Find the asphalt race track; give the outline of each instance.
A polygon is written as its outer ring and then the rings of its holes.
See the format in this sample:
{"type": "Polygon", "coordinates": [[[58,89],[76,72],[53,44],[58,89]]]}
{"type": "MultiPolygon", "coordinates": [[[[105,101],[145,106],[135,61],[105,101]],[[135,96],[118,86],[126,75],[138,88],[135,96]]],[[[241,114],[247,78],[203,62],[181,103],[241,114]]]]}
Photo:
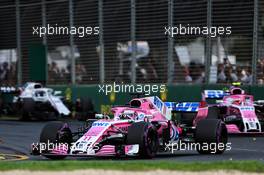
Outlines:
{"type": "MultiPolygon", "coordinates": [[[[34,156],[30,155],[31,144],[38,142],[40,132],[42,128],[46,122],[31,122],[9,121],[0,121],[0,161],[8,159],[17,160],[45,160],[45,158],[38,156],[34,156]]],[[[262,136],[247,137],[235,136],[230,136],[229,141],[231,144],[232,150],[228,151],[221,155],[201,155],[194,151],[178,151],[173,154],[167,153],[159,154],[154,160],[161,160],[184,161],[209,161],[232,160],[259,160],[264,162],[264,137],[262,136]]],[[[80,122],[68,122],[72,128],[77,128],[83,124],[80,122]]],[[[93,160],[97,158],[78,158],[68,158],[71,159],[82,159],[93,160]]],[[[122,160],[131,160],[131,158],[122,158],[122,160]]]]}

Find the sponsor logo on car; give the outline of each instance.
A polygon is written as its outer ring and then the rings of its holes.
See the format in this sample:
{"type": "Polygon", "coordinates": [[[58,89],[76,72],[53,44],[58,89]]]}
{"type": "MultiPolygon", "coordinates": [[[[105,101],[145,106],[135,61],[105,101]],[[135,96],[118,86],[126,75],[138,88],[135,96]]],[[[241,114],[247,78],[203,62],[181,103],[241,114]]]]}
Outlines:
{"type": "Polygon", "coordinates": [[[240,110],[250,111],[254,111],[254,107],[240,107],[240,110]]]}
{"type": "Polygon", "coordinates": [[[161,111],[162,111],[163,105],[163,103],[160,99],[155,96],[154,99],[154,105],[161,111]]]}
{"type": "Polygon", "coordinates": [[[92,125],[92,127],[106,127],[110,125],[110,123],[106,122],[94,122],[92,125]]]}

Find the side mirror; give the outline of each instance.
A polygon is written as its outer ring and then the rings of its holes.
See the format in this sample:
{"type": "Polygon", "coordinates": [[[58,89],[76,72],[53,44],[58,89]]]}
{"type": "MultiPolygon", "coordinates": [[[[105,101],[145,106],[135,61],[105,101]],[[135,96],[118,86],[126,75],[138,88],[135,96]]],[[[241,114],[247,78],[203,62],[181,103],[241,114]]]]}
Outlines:
{"type": "Polygon", "coordinates": [[[103,114],[95,114],[95,118],[97,119],[101,119],[105,117],[104,116],[103,114]]]}
{"type": "Polygon", "coordinates": [[[109,119],[111,118],[107,115],[101,114],[95,114],[95,118],[98,119],[109,119]]]}
{"type": "Polygon", "coordinates": [[[54,91],[54,96],[60,95],[62,92],[60,91],[54,91]]]}

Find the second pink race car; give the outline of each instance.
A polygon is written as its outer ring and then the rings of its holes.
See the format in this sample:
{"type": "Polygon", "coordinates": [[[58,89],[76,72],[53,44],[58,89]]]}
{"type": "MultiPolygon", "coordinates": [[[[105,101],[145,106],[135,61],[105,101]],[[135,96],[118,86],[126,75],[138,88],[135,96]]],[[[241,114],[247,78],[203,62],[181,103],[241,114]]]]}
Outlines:
{"type": "MultiPolygon", "coordinates": [[[[195,126],[200,121],[206,119],[219,119],[225,122],[228,132],[232,134],[263,134],[264,130],[264,110],[263,101],[254,101],[254,96],[246,94],[244,90],[237,86],[231,86],[229,90],[226,91],[222,90],[205,90],[202,94],[202,101],[199,103],[194,102],[190,103],[180,103],[185,105],[180,107],[184,110],[181,111],[182,119],[190,123],[195,126]],[[213,99],[217,101],[213,104],[208,104],[209,99],[213,99]]],[[[175,103],[173,108],[179,107],[180,104],[175,103]]]]}

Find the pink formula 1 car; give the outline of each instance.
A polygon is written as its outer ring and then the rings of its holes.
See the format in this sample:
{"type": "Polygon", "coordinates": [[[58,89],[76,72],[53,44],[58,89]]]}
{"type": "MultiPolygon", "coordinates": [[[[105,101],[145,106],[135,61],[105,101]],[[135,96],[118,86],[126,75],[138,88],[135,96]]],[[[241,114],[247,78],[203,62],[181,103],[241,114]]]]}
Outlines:
{"type": "Polygon", "coordinates": [[[151,158],[155,156],[157,152],[161,152],[170,151],[170,147],[178,143],[193,143],[198,144],[197,151],[203,154],[209,154],[211,153],[220,154],[225,151],[227,140],[227,130],[225,125],[220,119],[208,119],[197,122],[196,126],[189,127],[177,125],[177,121],[172,120],[171,109],[157,97],[147,97],[143,98],[137,98],[130,101],[129,105],[113,107],[112,112],[115,118],[111,119],[105,115],[97,115],[100,119],[94,121],[88,120],[84,128],[76,132],[72,132],[68,125],[60,122],[52,122],[46,125],[41,132],[39,146],[34,145],[33,149],[33,153],[37,153],[52,159],[61,159],[67,156],[138,156],[144,158],[151,158]],[[209,144],[222,144],[222,147],[208,147],[209,144]],[[206,146],[199,146],[208,144],[206,146]]]}
{"type": "Polygon", "coordinates": [[[203,99],[194,111],[196,112],[192,119],[192,125],[196,125],[200,120],[209,119],[220,119],[225,122],[227,128],[229,133],[236,134],[246,134],[244,133],[253,134],[263,134],[264,130],[264,116],[263,118],[264,110],[263,104],[260,100],[259,103],[253,101],[253,96],[245,94],[244,90],[236,86],[232,86],[228,91],[216,90],[205,90],[203,94],[203,99]],[[216,104],[207,104],[206,99],[218,99],[216,104]]]}

